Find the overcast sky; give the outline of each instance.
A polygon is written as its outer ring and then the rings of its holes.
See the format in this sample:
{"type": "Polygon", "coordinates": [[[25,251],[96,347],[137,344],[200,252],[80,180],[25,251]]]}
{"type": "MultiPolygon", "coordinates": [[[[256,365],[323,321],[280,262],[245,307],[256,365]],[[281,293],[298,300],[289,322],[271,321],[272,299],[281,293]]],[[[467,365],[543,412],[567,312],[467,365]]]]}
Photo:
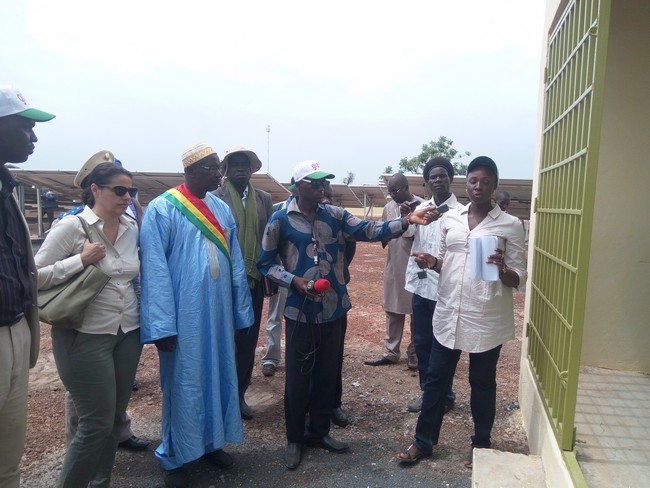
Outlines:
{"type": "Polygon", "coordinates": [[[419,155],[422,144],[446,135],[458,150],[494,157],[503,178],[532,178],[545,1],[541,0],[464,0],[338,1],[208,1],[113,0],[105,3],[86,0],[14,0],[5,4],[0,22],[0,84],[16,85],[34,106],[57,114],[57,119],[37,126],[38,144],[25,168],[77,170],[93,152],[109,148],[132,171],[181,171],[180,155],[185,147],[202,141],[213,146],[221,157],[230,145],[241,144],[256,152],[272,176],[282,182],[289,181],[294,166],[302,160],[316,159],[340,181],[350,170],[356,174],[355,183],[375,183],[387,165],[397,171],[400,158],[419,155]]]}

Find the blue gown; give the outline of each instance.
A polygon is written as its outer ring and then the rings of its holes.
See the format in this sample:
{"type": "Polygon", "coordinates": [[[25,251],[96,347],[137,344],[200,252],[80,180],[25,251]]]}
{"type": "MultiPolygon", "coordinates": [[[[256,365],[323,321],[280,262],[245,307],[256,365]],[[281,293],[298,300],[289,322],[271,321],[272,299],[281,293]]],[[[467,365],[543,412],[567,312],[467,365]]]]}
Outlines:
{"type": "Polygon", "coordinates": [[[148,344],[162,338],[176,336],[176,349],[171,352],[159,352],[162,399],[162,441],[155,454],[164,469],[174,469],[222,447],[225,442],[243,442],[243,430],[239,407],[235,357],[234,330],[252,326],[253,312],[241,251],[236,236],[236,224],[228,206],[209,192],[204,200],[223,228],[229,245],[233,268],[232,279],[227,257],[175,207],[162,196],[150,202],[144,215],[141,232],[141,262],[142,284],[141,317],[141,341],[148,344]]]}

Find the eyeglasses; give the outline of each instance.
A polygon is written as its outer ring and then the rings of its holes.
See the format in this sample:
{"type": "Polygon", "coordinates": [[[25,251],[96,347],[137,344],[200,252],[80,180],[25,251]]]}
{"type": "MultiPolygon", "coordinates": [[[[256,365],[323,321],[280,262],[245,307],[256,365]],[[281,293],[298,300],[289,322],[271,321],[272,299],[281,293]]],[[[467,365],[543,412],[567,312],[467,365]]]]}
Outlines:
{"type": "Polygon", "coordinates": [[[207,172],[214,173],[220,173],[221,171],[221,166],[213,165],[207,166],[199,165],[195,165],[192,167],[202,169],[207,172]]]}
{"type": "Polygon", "coordinates": [[[388,190],[388,192],[390,195],[394,195],[397,194],[403,190],[403,187],[400,188],[391,190],[388,190]]]}
{"type": "Polygon", "coordinates": [[[138,192],[138,188],[132,187],[129,188],[122,186],[97,185],[101,188],[105,188],[110,189],[114,192],[116,196],[121,197],[128,193],[131,198],[134,198],[138,192]]]}
{"type": "Polygon", "coordinates": [[[325,187],[326,185],[326,179],[322,178],[324,179],[312,180],[306,179],[302,181],[304,181],[310,183],[313,188],[325,187]]]}

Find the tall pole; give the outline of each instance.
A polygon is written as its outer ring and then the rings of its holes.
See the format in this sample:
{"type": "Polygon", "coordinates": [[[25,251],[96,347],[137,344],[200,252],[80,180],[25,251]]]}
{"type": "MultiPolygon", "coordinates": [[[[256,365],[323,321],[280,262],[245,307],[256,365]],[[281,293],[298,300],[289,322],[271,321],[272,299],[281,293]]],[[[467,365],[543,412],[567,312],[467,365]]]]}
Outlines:
{"type": "Polygon", "coordinates": [[[270,174],[270,125],[267,125],[267,174],[270,174]]]}

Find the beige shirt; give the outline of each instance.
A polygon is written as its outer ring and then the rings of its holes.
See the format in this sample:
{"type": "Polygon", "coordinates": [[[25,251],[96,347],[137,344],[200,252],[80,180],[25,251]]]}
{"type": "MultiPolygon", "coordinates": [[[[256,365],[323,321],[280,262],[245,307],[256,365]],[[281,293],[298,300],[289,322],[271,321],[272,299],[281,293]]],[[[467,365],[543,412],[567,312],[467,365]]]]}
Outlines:
{"type": "MultiPolygon", "coordinates": [[[[88,224],[92,242],[103,242],[106,248],[106,256],[95,265],[112,278],[86,311],[82,325],[78,330],[90,334],[111,334],[116,335],[120,327],[125,332],[139,328],[139,318],[138,303],[132,280],[139,274],[138,237],[137,223],[123,216],[120,219],[118,233],[115,245],[111,245],[105,237],[103,231],[103,223],[88,206],[79,214],[88,224]]],[[[80,255],[86,237],[81,223],[76,216],[67,216],[52,228],[35,257],[38,274],[38,289],[47,289],[64,282],[83,270],[83,266],[80,255]]]]}

